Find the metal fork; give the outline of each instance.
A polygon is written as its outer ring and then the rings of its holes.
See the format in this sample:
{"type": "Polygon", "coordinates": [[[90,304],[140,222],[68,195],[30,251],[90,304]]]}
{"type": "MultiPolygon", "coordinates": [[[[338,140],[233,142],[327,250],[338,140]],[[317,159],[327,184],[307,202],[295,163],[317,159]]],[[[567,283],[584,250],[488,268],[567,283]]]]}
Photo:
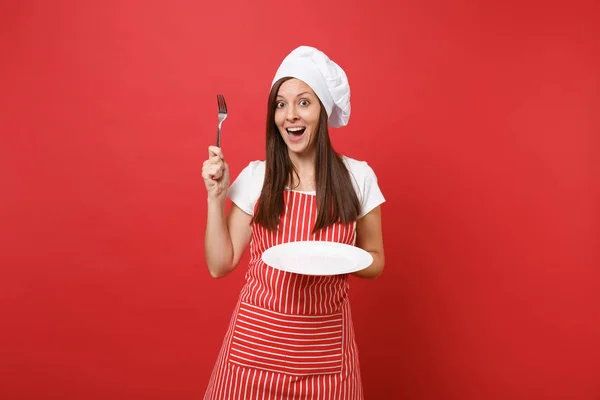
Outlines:
{"type": "Polygon", "coordinates": [[[226,119],[227,115],[227,108],[224,96],[221,94],[217,94],[218,108],[218,130],[216,146],[220,147],[221,126],[224,120],[226,119]]]}

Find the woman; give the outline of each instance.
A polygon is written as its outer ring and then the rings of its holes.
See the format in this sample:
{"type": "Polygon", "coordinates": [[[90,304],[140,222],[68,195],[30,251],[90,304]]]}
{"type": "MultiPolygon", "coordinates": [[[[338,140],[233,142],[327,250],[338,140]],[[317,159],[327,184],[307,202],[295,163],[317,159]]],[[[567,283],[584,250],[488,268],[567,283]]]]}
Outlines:
{"type": "Polygon", "coordinates": [[[374,279],[383,272],[384,260],[380,206],[385,200],[378,186],[376,177],[369,164],[336,154],[330,142],[327,126],[340,127],[346,125],[350,114],[350,90],[345,72],[323,53],[313,47],[301,46],[285,57],[274,78],[268,102],[266,136],[266,161],[251,161],[229,188],[229,171],[220,148],[211,146],[203,168],[203,176],[208,193],[208,211],[205,246],[206,259],[211,275],[216,278],[227,276],[236,266],[250,243],[250,262],[243,288],[205,394],[205,399],[363,399],[357,348],[355,342],[348,295],[348,275],[312,276],[284,272],[266,265],[261,259],[262,252],[274,245],[288,242],[313,240],[332,241],[358,246],[374,256],[371,266],[352,274],[358,277],[374,279]],[[225,215],[226,196],[233,200],[229,215],[225,215]]]}

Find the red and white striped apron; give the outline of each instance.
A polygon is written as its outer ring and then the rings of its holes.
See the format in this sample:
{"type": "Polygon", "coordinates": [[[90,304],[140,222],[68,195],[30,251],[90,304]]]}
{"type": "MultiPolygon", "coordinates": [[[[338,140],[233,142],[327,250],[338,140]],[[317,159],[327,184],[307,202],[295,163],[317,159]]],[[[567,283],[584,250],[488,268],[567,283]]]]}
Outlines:
{"type": "Polygon", "coordinates": [[[363,399],[360,372],[349,303],[347,275],[325,276],[309,276],[281,271],[268,266],[261,260],[261,254],[271,246],[288,242],[314,240],[339,242],[354,245],[356,224],[336,224],[314,234],[310,233],[316,218],[316,195],[286,190],[285,209],[278,232],[270,232],[258,225],[254,225],[250,245],[250,261],[245,283],[207,388],[204,400],[243,399],[334,399],[363,399]]]}

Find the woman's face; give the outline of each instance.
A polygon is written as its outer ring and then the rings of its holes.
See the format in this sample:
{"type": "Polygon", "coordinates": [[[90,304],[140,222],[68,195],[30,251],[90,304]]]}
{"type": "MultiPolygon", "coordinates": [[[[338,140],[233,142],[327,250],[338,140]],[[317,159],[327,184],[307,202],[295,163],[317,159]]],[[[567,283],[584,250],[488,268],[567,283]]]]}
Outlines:
{"type": "Polygon", "coordinates": [[[277,127],[290,152],[304,155],[314,150],[314,144],[318,129],[321,107],[318,98],[311,88],[304,82],[294,78],[286,81],[280,86],[276,100],[276,106],[274,119],[277,127]]]}

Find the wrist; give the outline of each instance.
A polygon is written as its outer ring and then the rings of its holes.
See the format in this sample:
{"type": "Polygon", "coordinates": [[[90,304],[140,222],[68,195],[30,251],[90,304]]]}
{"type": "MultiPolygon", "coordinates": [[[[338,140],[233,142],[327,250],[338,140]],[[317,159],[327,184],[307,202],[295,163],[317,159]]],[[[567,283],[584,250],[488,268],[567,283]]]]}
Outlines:
{"type": "Polygon", "coordinates": [[[207,198],[207,203],[209,207],[214,206],[220,207],[225,205],[226,199],[227,198],[226,193],[225,194],[215,195],[217,196],[212,196],[209,194],[207,198]]]}

